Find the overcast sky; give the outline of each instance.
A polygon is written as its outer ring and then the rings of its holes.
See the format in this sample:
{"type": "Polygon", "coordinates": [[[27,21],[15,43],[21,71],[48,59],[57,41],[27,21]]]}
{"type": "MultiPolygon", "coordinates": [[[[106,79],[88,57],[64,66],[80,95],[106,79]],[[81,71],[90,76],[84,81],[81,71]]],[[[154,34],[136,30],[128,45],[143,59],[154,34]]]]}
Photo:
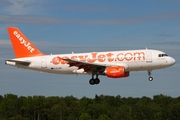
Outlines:
{"type": "Polygon", "coordinates": [[[162,94],[174,97],[180,96],[180,73],[179,75],[180,67],[180,0],[110,0],[90,0],[51,0],[0,0],[0,95],[11,93],[20,96],[36,95],[53,96],[65,96],[72,95],[79,98],[84,96],[93,98],[97,94],[112,95],[114,96],[119,95],[123,97],[140,97],[145,96],[152,97],[153,95],[162,94]],[[148,48],[161,50],[176,59],[176,64],[169,68],[153,71],[151,75],[155,78],[152,82],[148,81],[148,76],[147,71],[139,72],[132,72],[128,78],[118,79],[112,79],[100,75],[101,83],[93,86],[89,85],[89,79],[92,77],[88,75],[59,75],[26,70],[5,65],[3,60],[15,58],[9,39],[7,32],[7,27],[11,27],[13,26],[18,27],[41,51],[47,54],[56,53],[87,52],[117,50],[123,50],[148,48]]]}

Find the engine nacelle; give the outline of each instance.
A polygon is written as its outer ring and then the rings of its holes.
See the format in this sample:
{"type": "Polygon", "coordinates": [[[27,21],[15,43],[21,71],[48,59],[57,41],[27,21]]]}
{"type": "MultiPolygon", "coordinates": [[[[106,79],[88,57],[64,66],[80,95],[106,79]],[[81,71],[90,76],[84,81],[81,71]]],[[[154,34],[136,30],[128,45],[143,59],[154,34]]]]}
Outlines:
{"type": "Polygon", "coordinates": [[[107,77],[113,78],[117,78],[128,77],[129,76],[129,72],[127,72],[124,70],[124,66],[115,66],[111,67],[107,67],[105,70],[105,74],[107,75],[107,77]]]}

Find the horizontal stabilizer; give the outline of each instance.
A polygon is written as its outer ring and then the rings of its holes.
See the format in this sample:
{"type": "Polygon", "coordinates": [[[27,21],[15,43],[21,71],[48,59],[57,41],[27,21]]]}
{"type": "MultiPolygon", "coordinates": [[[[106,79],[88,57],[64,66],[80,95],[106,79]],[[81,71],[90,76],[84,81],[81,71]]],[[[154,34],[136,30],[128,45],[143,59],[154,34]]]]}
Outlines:
{"type": "Polygon", "coordinates": [[[18,65],[19,64],[20,65],[29,66],[31,62],[29,61],[25,61],[11,60],[5,60],[5,64],[10,65],[18,65]]]}

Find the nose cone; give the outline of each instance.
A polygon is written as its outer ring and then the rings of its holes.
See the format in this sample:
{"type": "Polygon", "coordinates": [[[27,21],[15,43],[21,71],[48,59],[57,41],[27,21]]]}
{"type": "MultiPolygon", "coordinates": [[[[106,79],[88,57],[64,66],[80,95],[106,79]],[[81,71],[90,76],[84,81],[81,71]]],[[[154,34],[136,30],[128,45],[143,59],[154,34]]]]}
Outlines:
{"type": "Polygon", "coordinates": [[[173,65],[176,63],[176,60],[173,58],[170,59],[170,64],[173,65]]]}

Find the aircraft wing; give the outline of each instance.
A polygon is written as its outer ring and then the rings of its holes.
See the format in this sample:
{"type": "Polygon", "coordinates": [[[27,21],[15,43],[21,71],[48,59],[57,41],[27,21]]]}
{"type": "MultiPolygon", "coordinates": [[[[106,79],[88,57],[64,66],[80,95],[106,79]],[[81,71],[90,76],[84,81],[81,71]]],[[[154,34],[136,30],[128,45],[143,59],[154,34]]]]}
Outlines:
{"type": "Polygon", "coordinates": [[[97,71],[101,71],[105,70],[106,67],[115,66],[124,66],[126,70],[127,66],[128,65],[124,63],[120,64],[114,63],[110,64],[102,63],[94,63],[86,62],[78,60],[74,60],[67,58],[66,58],[64,59],[63,60],[68,62],[69,66],[69,67],[73,67],[74,66],[79,68],[77,69],[84,69],[85,72],[89,71],[93,71],[93,70],[97,71]]]}

